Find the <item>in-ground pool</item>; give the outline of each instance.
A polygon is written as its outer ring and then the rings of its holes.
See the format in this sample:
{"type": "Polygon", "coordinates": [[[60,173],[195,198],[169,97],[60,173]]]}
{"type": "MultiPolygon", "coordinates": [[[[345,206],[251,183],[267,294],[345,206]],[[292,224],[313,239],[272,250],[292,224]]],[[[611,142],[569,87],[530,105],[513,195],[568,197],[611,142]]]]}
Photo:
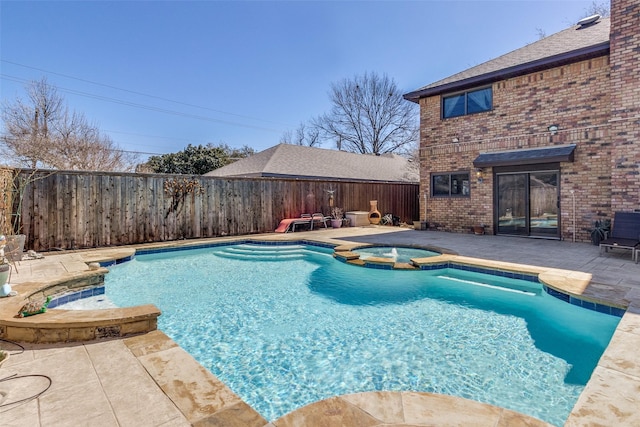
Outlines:
{"type": "Polygon", "coordinates": [[[516,410],[562,426],[618,324],[620,318],[572,305],[546,293],[538,282],[512,279],[451,268],[421,271],[361,269],[332,259],[332,249],[298,245],[235,245],[136,256],[135,260],[112,267],[106,278],[106,295],[120,307],[153,302],[162,310],[158,326],[269,421],[306,404],[332,396],[374,390],[411,390],[450,394],[516,410]]]}
{"type": "Polygon", "coordinates": [[[412,258],[422,258],[441,255],[440,253],[424,249],[396,246],[370,246],[352,250],[352,252],[360,255],[360,259],[363,260],[373,257],[382,258],[387,258],[399,263],[410,263],[412,258]]]}

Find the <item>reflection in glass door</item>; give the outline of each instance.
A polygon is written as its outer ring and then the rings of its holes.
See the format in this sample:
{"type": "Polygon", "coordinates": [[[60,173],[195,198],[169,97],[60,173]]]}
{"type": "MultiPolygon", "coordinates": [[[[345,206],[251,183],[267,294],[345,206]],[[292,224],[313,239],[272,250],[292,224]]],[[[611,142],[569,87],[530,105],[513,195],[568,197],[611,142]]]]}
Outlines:
{"type": "Polygon", "coordinates": [[[542,171],[538,172],[496,174],[497,194],[497,234],[504,234],[557,238],[558,234],[558,171],[542,171]]]}
{"type": "Polygon", "coordinates": [[[498,222],[497,231],[498,234],[524,235],[528,235],[528,231],[527,226],[528,222],[527,217],[527,174],[501,174],[497,175],[498,222]]]}
{"type": "Polygon", "coordinates": [[[530,216],[529,220],[531,236],[550,237],[558,237],[558,172],[554,171],[546,172],[533,172],[529,174],[529,192],[530,216]]]}

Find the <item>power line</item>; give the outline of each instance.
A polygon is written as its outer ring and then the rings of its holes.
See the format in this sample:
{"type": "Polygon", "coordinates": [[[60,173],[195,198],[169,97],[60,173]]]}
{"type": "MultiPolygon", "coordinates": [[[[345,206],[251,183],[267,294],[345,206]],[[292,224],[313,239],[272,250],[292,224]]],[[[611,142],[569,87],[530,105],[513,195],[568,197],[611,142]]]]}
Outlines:
{"type": "Polygon", "coordinates": [[[157,135],[152,135],[135,133],[131,132],[117,131],[105,129],[104,131],[109,133],[113,133],[127,135],[143,137],[158,138],[171,140],[180,141],[190,142],[197,143],[191,139],[173,137],[157,135]]]}
{"type": "MultiPolygon", "coordinates": [[[[155,135],[142,134],[129,132],[117,131],[106,129],[101,130],[105,132],[111,134],[116,134],[129,135],[138,137],[163,139],[171,141],[178,141],[189,144],[196,145],[204,145],[213,144],[213,141],[197,141],[192,139],[173,137],[169,136],[155,135]]],[[[132,143],[130,142],[125,144],[130,146],[163,148],[156,145],[152,145],[136,142],[132,143]]],[[[163,155],[163,153],[150,153],[134,151],[132,152],[137,153],[157,155],[163,155]]],[[[218,144],[223,144],[227,145],[223,140],[218,144]]],[[[113,141],[122,145],[124,145],[123,143],[119,143],[118,141],[113,141]]]]}
{"type": "MultiPolygon", "coordinates": [[[[103,101],[110,102],[131,107],[138,108],[161,113],[199,120],[225,124],[273,132],[280,133],[283,131],[274,129],[228,121],[209,117],[175,111],[153,106],[146,105],[100,95],[93,94],[72,89],[64,88],[57,86],[55,87],[63,92],[64,92],[103,101]]],[[[11,81],[17,82],[28,83],[27,80],[17,77],[4,74],[0,74],[0,78],[11,81]]]]}
{"type": "Polygon", "coordinates": [[[0,62],[4,62],[10,64],[51,74],[91,84],[121,91],[173,103],[214,112],[257,121],[279,125],[289,126],[285,124],[253,117],[211,108],[169,99],[162,97],[131,90],[122,88],[69,75],[22,64],[11,61],[0,59],[0,62]]]}
{"type": "Polygon", "coordinates": [[[119,149],[107,149],[107,151],[116,152],[126,153],[131,154],[150,155],[157,156],[161,156],[165,155],[161,153],[145,152],[119,149]]]}
{"type": "MultiPolygon", "coordinates": [[[[119,134],[145,138],[150,138],[163,139],[171,141],[179,141],[184,143],[201,145],[210,143],[210,141],[196,141],[192,139],[174,137],[157,135],[151,135],[120,131],[116,131],[107,129],[104,129],[103,131],[110,134],[119,134]]],[[[133,145],[145,147],[149,147],[160,148],[157,144],[154,145],[144,144],[136,142],[137,143],[129,143],[126,145],[133,145]]]]}

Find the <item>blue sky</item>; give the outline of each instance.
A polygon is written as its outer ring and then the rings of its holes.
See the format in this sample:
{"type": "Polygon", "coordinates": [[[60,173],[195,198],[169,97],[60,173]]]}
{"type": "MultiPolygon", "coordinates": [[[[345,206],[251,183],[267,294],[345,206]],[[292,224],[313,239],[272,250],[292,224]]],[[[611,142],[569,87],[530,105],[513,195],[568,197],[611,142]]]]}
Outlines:
{"type": "Polygon", "coordinates": [[[368,72],[389,75],[405,93],[538,40],[538,29],[549,35],[570,26],[585,15],[593,0],[545,1],[251,1],[0,1],[0,92],[3,102],[24,96],[24,83],[44,77],[58,88],[71,109],[81,112],[125,150],[162,154],[179,151],[189,144],[225,143],[233,147],[249,146],[260,151],[278,143],[285,130],[293,131],[302,123],[329,110],[328,93],[331,83],[368,72]]]}

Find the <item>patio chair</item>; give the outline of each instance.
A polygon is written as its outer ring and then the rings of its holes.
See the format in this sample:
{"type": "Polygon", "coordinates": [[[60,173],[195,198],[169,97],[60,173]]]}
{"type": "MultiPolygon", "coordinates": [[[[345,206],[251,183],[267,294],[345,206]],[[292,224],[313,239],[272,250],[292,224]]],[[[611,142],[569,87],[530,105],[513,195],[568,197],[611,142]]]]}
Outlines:
{"type": "Polygon", "coordinates": [[[328,228],[327,222],[332,218],[330,216],[326,216],[322,213],[314,213],[312,216],[312,220],[311,229],[313,229],[314,224],[323,224],[325,228],[328,228]]]}
{"type": "Polygon", "coordinates": [[[600,242],[600,254],[603,248],[607,253],[609,249],[622,249],[631,250],[633,260],[637,263],[638,258],[635,250],[640,249],[640,212],[615,212],[610,236],[600,242]]]}
{"type": "Polygon", "coordinates": [[[275,231],[276,232],[286,233],[290,231],[295,232],[296,225],[304,225],[308,224],[312,227],[313,224],[312,215],[308,214],[302,214],[297,218],[286,218],[280,221],[278,226],[275,231]]]}
{"type": "Polygon", "coordinates": [[[22,260],[23,256],[24,246],[24,235],[16,235],[12,236],[7,236],[7,240],[3,252],[5,258],[13,267],[18,273],[17,263],[22,260]]]}

